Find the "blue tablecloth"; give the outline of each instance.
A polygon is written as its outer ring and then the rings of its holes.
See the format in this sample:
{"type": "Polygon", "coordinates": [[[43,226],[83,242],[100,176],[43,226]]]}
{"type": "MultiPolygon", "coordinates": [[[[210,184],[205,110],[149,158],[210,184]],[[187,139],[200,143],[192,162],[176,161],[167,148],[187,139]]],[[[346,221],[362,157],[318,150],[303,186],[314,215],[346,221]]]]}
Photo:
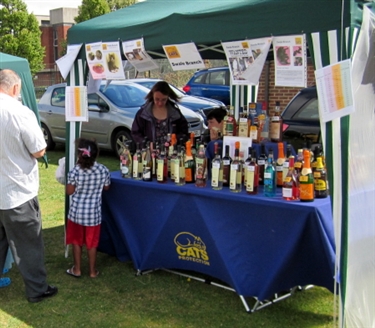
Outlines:
{"type": "Polygon", "coordinates": [[[140,271],[161,268],[189,270],[209,275],[217,278],[231,286],[240,295],[247,297],[256,297],[260,300],[266,299],[274,294],[291,288],[310,284],[323,286],[332,291],[334,287],[334,265],[335,257],[334,236],[330,202],[328,198],[308,203],[283,201],[279,192],[276,198],[267,198],[262,195],[249,195],[244,192],[237,194],[232,193],[226,188],[220,191],[214,191],[210,187],[198,188],[193,185],[177,186],[170,182],[165,184],[124,179],[120,176],[120,172],[111,173],[112,184],[110,190],[103,193],[103,215],[102,232],[99,250],[115,255],[122,261],[132,260],[135,269],[140,271]]]}

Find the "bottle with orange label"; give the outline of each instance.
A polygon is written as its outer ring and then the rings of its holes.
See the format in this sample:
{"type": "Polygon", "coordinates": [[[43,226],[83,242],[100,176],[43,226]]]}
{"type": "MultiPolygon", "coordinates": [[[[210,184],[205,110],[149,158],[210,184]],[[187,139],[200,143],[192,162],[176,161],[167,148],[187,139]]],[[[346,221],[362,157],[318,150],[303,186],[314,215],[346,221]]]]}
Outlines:
{"type": "Polygon", "coordinates": [[[299,186],[300,192],[300,200],[303,202],[309,202],[314,201],[315,196],[314,193],[314,178],[311,167],[310,159],[311,155],[309,150],[305,149],[303,152],[303,159],[304,157],[303,167],[300,174],[299,178],[300,188],[299,186]]]}
{"type": "Polygon", "coordinates": [[[191,145],[192,147],[190,140],[186,142],[186,153],[184,163],[185,161],[185,182],[188,183],[194,183],[195,173],[195,162],[193,158],[191,150],[191,145]]]}
{"type": "Polygon", "coordinates": [[[276,163],[276,181],[277,187],[282,187],[283,185],[283,177],[284,179],[283,173],[284,163],[286,160],[284,152],[284,146],[283,142],[279,142],[278,145],[278,157],[276,163]]]}

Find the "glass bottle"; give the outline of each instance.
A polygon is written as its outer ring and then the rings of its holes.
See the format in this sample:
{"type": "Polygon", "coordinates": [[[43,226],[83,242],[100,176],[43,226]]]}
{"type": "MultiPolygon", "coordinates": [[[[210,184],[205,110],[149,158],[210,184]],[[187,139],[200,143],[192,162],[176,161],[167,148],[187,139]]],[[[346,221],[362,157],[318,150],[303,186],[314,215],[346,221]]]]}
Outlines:
{"type": "Polygon", "coordinates": [[[260,185],[264,185],[264,175],[267,158],[265,150],[265,146],[263,143],[261,146],[261,150],[258,158],[257,161],[259,172],[259,183],[260,185]]]}
{"type": "Polygon", "coordinates": [[[161,144],[160,149],[160,153],[157,159],[157,182],[162,183],[167,183],[168,169],[167,157],[165,151],[165,145],[163,144],[161,144]]]}
{"type": "Polygon", "coordinates": [[[170,177],[173,182],[175,180],[175,176],[176,168],[175,168],[177,157],[178,159],[178,154],[177,145],[172,145],[174,146],[169,146],[173,148],[173,149],[172,153],[170,157],[170,177]]]}
{"type": "Polygon", "coordinates": [[[190,140],[186,142],[186,153],[184,162],[185,166],[185,182],[188,183],[192,183],[194,182],[195,174],[195,162],[193,158],[191,150],[191,145],[192,147],[190,140]]]}
{"type": "Polygon", "coordinates": [[[120,164],[121,174],[123,178],[131,178],[132,176],[132,156],[129,149],[129,145],[127,141],[126,143],[125,141],[123,150],[120,156],[120,164]]]}
{"type": "Polygon", "coordinates": [[[184,150],[182,146],[178,144],[177,149],[177,158],[175,159],[174,168],[175,172],[174,173],[174,178],[175,184],[180,186],[185,185],[185,169],[184,154],[184,150]]]}
{"type": "Polygon", "coordinates": [[[141,180],[142,179],[143,171],[143,166],[141,150],[139,146],[140,146],[139,143],[137,143],[136,150],[133,157],[133,178],[137,180],[141,180]]]}
{"type": "Polygon", "coordinates": [[[247,166],[251,163],[252,157],[252,147],[248,147],[248,156],[245,160],[243,164],[243,173],[244,177],[243,182],[245,188],[246,188],[247,182],[247,166]]]}
{"type": "Polygon", "coordinates": [[[259,116],[258,114],[258,132],[259,142],[265,142],[269,141],[269,118],[267,114],[267,102],[263,102],[262,105],[262,112],[259,116]]]}
{"type": "Polygon", "coordinates": [[[230,165],[230,171],[229,188],[231,192],[241,192],[242,190],[242,172],[243,174],[242,166],[239,155],[240,143],[239,141],[235,142],[235,154],[234,159],[230,165]]]}
{"type": "Polygon", "coordinates": [[[195,176],[195,186],[200,187],[206,187],[207,175],[207,162],[205,154],[205,150],[204,145],[200,145],[197,153],[195,163],[196,161],[195,176]]]}
{"type": "Polygon", "coordinates": [[[274,114],[271,118],[270,128],[270,132],[269,133],[271,141],[276,142],[281,142],[282,140],[282,128],[283,124],[281,116],[280,102],[277,101],[275,107],[274,114]]]}
{"type": "Polygon", "coordinates": [[[304,151],[303,149],[303,155],[304,161],[302,170],[299,177],[300,191],[300,200],[303,202],[309,202],[314,201],[314,179],[311,167],[310,157],[311,155],[309,150],[305,149],[304,151]]]}
{"type": "Polygon", "coordinates": [[[269,152],[267,162],[267,166],[265,167],[264,178],[264,195],[267,197],[274,197],[276,194],[276,168],[275,163],[273,159],[273,150],[269,148],[269,152]]]}
{"type": "Polygon", "coordinates": [[[298,200],[299,198],[299,183],[296,171],[294,165],[294,156],[290,156],[289,159],[289,169],[287,174],[285,178],[284,178],[282,190],[282,197],[286,200],[290,201],[291,200],[298,200]]]}
{"type": "Polygon", "coordinates": [[[282,187],[283,185],[283,173],[284,163],[286,159],[285,157],[284,150],[284,144],[281,142],[279,142],[278,145],[278,157],[276,163],[276,181],[277,187],[282,187]]]}
{"type": "Polygon", "coordinates": [[[232,158],[230,156],[230,147],[229,145],[225,145],[225,154],[223,158],[223,186],[229,186],[230,176],[230,166],[232,162],[232,158]]]}
{"type": "Polygon", "coordinates": [[[220,149],[217,142],[215,142],[214,145],[214,153],[215,155],[212,161],[211,182],[211,186],[213,190],[221,190],[223,186],[223,162],[221,158],[220,151],[220,149]]]}
{"type": "Polygon", "coordinates": [[[236,121],[234,115],[234,107],[230,105],[230,109],[229,114],[226,121],[226,135],[229,136],[235,136],[236,128],[236,121]]]}
{"type": "Polygon", "coordinates": [[[292,147],[288,142],[286,150],[286,156],[285,161],[283,165],[283,182],[289,170],[289,159],[292,154],[292,147]]]}
{"type": "Polygon", "coordinates": [[[246,182],[246,186],[245,184],[247,194],[251,194],[253,195],[258,193],[259,177],[259,169],[256,158],[256,150],[252,148],[251,153],[251,160],[249,164],[247,165],[246,170],[246,178],[245,176],[246,182]]]}
{"type": "Polygon", "coordinates": [[[238,126],[238,136],[243,137],[247,137],[249,136],[249,132],[250,122],[248,118],[247,110],[247,106],[244,106],[244,107],[240,116],[238,126]]]}
{"type": "Polygon", "coordinates": [[[326,171],[323,164],[322,157],[317,157],[316,161],[317,163],[315,171],[313,174],[314,176],[314,186],[315,198],[326,198],[328,195],[327,180],[327,176],[326,171]]]}
{"type": "Polygon", "coordinates": [[[303,149],[298,149],[297,154],[297,158],[296,158],[294,166],[296,170],[296,171],[298,178],[302,170],[303,164],[303,149]]]}
{"type": "Polygon", "coordinates": [[[148,141],[146,148],[145,157],[143,161],[143,173],[142,177],[143,181],[152,181],[152,166],[153,164],[151,151],[150,147],[150,143],[148,141]]]}

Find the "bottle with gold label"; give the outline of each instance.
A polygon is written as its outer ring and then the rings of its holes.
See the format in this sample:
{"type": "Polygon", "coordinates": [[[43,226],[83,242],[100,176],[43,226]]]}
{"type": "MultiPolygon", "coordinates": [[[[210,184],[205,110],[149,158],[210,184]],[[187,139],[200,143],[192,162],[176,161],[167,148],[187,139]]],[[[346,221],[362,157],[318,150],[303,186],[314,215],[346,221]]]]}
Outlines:
{"type": "Polygon", "coordinates": [[[139,146],[139,143],[137,143],[137,146],[136,151],[133,156],[133,175],[132,173],[133,178],[137,180],[141,180],[142,179],[143,171],[143,164],[141,150],[139,146]]]}
{"type": "Polygon", "coordinates": [[[247,194],[251,194],[253,195],[258,193],[259,177],[259,168],[256,159],[256,151],[255,149],[251,149],[251,160],[246,167],[246,179],[245,177],[246,182],[245,186],[247,194]]]}
{"type": "Polygon", "coordinates": [[[310,159],[311,155],[309,150],[305,149],[304,151],[303,149],[303,156],[304,160],[303,167],[300,174],[299,178],[300,190],[300,200],[303,202],[309,202],[314,201],[315,196],[314,193],[314,178],[311,167],[310,159]]]}
{"type": "Polygon", "coordinates": [[[283,121],[281,115],[280,102],[276,102],[275,110],[274,111],[274,115],[271,117],[270,130],[269,134],[271,141],[276,142],[281,142],[282,140],[282,131],[283,121]]]}
{"type": "Polygon", "coordinates": [[[281,142],[279,142],[278,145],[278,157],[276,163],[276,179],[277,187],[282,187],[283,185],[283,175],[284,163],[286,160],[284,152],[284,144],[281,142]]]}
{"type": "Polygon", "coordinates": [[[188,183],[193,183],[195,178],[195,162],[193,158],[191,148],[192,146],[190,140],[186,142],[186,153],[184,161],[185,165],[185,182],[188,183]]]}
{"type": "Polygon", "coordinates": [[[261,114],[258,115],[258,138],[259,142],[265,142],[269,141],[269,118],[267,114],[267,102],[263,102],[262,105],[262,110],[261,114]]]}
{"type": "Polygon", "coordinates": [[[178,145],[177,148],[177,157],[174,162],[174,181],[176,185],[180,186],[185,185],[185,171],[184,152],[182,145],[178,145]]]}
{"type": "Polygon", "coordinates": [[[157,159],[157,182],[161,183],[165,183],[167,182],[168,172],[168,167],[167,156],[165,152],[165,146],[163,143],[160,148],[160,153],[157,159]]]}
{"type": "Polygon", "coordinates": [[[313,172],[314,178],[314,186],[315,198],[325,198],[328,196],[327,179],[327,175],[322,161],[322,157],[317,157],[316,161],[317,165],[316,166],[314,174],[313,172]]]}

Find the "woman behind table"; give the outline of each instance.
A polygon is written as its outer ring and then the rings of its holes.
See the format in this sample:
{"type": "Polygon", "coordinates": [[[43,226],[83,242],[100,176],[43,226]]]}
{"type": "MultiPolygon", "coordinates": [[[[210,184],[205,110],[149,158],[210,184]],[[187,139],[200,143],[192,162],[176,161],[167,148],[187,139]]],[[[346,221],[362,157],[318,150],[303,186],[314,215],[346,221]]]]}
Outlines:
{"type": "Polygon", "coordinates": [[[110,174],[108,169],[103,165],[96,162],[98,154],[98,147],[96,142],[81,138],[76,141],[78,158],[77,163],[73,169],[68,173],[67,177],[66,194],[72,195],[68,218],[66,237],[67,244],[73,244],[73,254],[74,264],[66,273],[77,278],[81,276],[81,264],[82,246],[86,245],[89,263],[89,276],[92,278],[98,277],[99,272],[96,268],[96,258],[99,241],[101,221],[101,200],[102,190],[109,190],[110,180],[110,174]]]}
{"type": "Polygon", "coordinates": [[[166,142],[168,133],[175,133],[178,141],[182,138],[186,141],[188,137],[188,123],[178,107],[177,103],[179,99],[170,87],[168,83],[164,81],[158,81],[152,88],[145,98],[146,102],[138,111],[133,122],[132,129],[132,137],[135,143],[141,144],[146,136],[147,140],[153,143],[157,141],[164,144],[166,142]]]}

